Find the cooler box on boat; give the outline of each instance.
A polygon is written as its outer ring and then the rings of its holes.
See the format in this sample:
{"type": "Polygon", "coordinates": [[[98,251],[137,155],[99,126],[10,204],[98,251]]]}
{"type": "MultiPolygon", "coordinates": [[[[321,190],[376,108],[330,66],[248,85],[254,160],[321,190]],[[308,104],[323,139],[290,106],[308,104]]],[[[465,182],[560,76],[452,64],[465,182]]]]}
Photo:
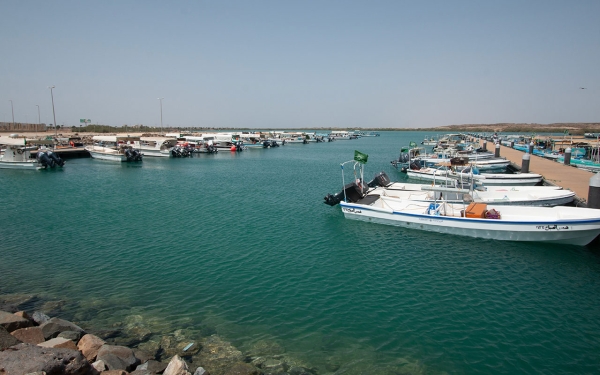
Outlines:
{"type": "Polygon", "coordinates": [[[485,218],[485,215],[487,211],[487,204],[483,203],[476,203],[474,202],[469,204],[465,211],[465,217],[470,218],[485,218]]]}

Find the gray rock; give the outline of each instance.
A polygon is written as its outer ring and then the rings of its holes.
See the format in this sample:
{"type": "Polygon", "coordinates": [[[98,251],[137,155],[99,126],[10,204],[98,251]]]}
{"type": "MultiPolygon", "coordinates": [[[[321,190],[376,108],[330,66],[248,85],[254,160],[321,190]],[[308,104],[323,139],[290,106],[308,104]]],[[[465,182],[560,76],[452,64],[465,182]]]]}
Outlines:
{"type": "Polygon", "coordinates": [[[105,362],[106,365],[109,370],[121,370],[130,371],[134,370],[139,363],[139,360],[135,356],[132,349],[122,346],[105,345],[105,344],[99,350],[96,358],[105,362]]]}
{"type": "Polygon", "coordinates": [[[79,332],[83,335],[85,332],[82,328],[68,321],[56,317],[52,318],[40,326],[44,334],[46,340],[57,337],[59,333],[66,331],[74,331],[79,332]]]}
{"type": "Polygon", "coordinates": [[[75,350],[60,348],[45,348],[35,345],[23,343],[12,347],[4,351],[0,352],[0,362],[6,373],[12,375],[21,375],[34,372],[45,372],[49,375],[57,374],[72,375],[95,375],[99,374],[83,356],[79,351],[75,350]]]}
{"type": "Polygon", "coordinates": [[[211,375],[202,367],[198,367],[195,371],[193,375],[211,375]]]}
{"type": "Polygon", "coordinates": [[[14,345],[20,344],[23,341],[21,341],[9,333],[4,327],[0,326],[0,351],[4,350],[14,345]]]}
{"type": "Polygon", "coordinates": [[[156,374],[161,374],[166,370],[167,364],[159,362],[155,360],[150,360],[139,366],[138,365],[135,371],[131,372],[131,375],[156,374]]]}
{"type": "Polygon", "coordinates": [[[15,330],[31,326],[31,322],[23,318],[8,312],[0,311],[0,326],[2,326],[9,332],[15,331],[15,330]]]}
{"type": "Polygon", "coordinates": [[[57,337],[65,338],[73,341],[76,343],[80,340],[82,336],[82,332],[72,331],[62,331],[64,332],[60,332],[57,337]]]}
{"type": "Polygon", "coordinates": [[[42,312],[38,311],[35,311],[32,315],[32,320],[39,325],[41,325],[45,323],[50,320],[50,317],[42,312]]]}

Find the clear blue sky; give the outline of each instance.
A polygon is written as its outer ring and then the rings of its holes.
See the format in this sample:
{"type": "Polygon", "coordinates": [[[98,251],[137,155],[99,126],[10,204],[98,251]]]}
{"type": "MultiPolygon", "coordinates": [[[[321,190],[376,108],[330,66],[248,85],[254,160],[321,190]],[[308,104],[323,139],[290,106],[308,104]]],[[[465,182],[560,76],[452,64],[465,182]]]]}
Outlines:
{"type": "Polygon", "coordinates": [[[428,127],[453,124],[513,122],[600,122],[600,0],[555,1],[551,0],[395,1],[276,0],[204,1],[55,1],[1,0],[0,11],[0,121],[12,121],[10,100],[13,99],[15,122],[37,122],[37,104],[41,108],[41,122],[53,123],[49,85],[53,85],[57,124],[78,125],[80,118],[90,118],[94,124],[160,126],[159,97],[163,97],[163,125],[269,128],[351,127],[428,127]]]}

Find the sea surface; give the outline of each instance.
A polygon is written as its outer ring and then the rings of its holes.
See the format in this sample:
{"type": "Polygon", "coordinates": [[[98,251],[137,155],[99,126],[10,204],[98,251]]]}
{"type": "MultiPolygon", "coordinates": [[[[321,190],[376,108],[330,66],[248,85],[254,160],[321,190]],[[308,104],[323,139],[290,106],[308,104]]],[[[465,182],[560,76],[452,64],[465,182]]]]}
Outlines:
{"type": "Polygon", "coordinates": [[[175,330],[179,327],[207,326],[243,351],[258,340],[277,341],[288,353],[324,374],[588,374],[600,372],[600,252],[598,248],[485,240],[417,231],[344,219],[341,209],[323,204],[325,194],[339,192],[342,186],[341,162],[353,159],[354,149],[368,154],[365,180],[384,170],[393,181],[406,180],[389,162],[397,158],[401,147],[435,134],[423,132],[380,132],[382,136],[315,144],[290,144],[277,148],[227,152],[184,159],[145,159],[140,165],[85,159],[70,159],[61,171],[0,171],[0,295],[26,293],[66,301],[61,311],[84,326],[108,327],[134,314],[153,322],[153,329],[175,330]]]}

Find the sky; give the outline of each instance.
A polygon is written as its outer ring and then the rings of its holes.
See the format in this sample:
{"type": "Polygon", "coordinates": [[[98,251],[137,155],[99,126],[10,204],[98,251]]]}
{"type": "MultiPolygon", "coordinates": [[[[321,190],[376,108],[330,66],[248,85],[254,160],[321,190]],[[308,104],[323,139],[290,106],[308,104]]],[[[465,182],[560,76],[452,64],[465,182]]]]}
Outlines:
{"type": "Polygon", "coordinates": [[[472,0],[391,0],[290,0],[132,1],[0,0],[0,122],[22,122],[37,123],[39,114],[41,123],[53,124],[52,95],[57,125],[78,126],[81,118],[90,119],[93,124],[161,126],[167,127],[268,128],[419,128],[459,124],[520,123],[600,122],[600,0],[472,0]]]}

